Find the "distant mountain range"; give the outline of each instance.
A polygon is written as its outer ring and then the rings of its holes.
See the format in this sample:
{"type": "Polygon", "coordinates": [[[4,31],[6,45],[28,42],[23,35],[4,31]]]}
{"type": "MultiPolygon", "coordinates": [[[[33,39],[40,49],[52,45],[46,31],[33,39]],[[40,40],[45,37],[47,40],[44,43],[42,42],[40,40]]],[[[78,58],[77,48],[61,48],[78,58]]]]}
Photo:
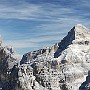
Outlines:
{"type": "Polygon", "coordinates": [[[0,90],[90,90],[90,49],[90,31],[84,26],[80,24],[76,24],[68,33],[67,36],[62,39],[61,42],[57,43],[54,45],[50,47],[46,47],[46,48],[35,51],[30,52],[23,55],[23,57],[21,57],[15,53],[15,52],[11,46],[2,47],[2,39],[0,39],[0,90]]]}

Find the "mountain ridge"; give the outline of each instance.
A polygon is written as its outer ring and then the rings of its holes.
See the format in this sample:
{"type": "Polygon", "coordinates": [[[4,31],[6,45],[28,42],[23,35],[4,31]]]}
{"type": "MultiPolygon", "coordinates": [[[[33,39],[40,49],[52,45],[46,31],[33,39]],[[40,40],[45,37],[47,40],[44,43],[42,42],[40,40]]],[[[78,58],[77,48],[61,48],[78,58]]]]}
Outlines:
{"type": "MultiPolygon", "coordinates": [[[[50,47],[46,47],[46,48],[35,51],[29,52],[23,55],[22,59],[17,59],[12,47],[2,47],[1,45],[0,52],[0,74],[0,88],[3,90],[84,90],[89,90],[87,86],[87,88],[84,87],[90,83],[85,80],[86,76],[87,76],[89,80],[90,61],[90,57],[89,59],[90,53],[90,33],[86,27],[80,24],[76,24],[68,33],[67,36],[62,39],[61,42],[57,43],[54,45],[50,47]],[[86,84],[81,84],[86,81],[88,83],[86,84]]],[[[0,42],[2,43],[2,39],[0,42]]]]}

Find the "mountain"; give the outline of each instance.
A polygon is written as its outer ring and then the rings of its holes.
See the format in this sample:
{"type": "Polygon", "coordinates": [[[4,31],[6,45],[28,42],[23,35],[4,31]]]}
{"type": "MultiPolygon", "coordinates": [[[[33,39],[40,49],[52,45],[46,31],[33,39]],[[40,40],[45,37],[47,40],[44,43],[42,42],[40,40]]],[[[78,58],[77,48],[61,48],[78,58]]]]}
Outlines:
{"type": "MultiPolygon", "coordinates": [[[[22,59],[18,58],[16,58],[17,56],[14,52],[13,48],[11,47],[0,47],[0,88],[3,90],[89,90],[90,74],[89,72],[90,68],[90,31],[84,26],[80,24],[77,24],[68,32],[67,36],[63,38],[60,42],[50,47],[46,47],[46,48],[30,52],[23,55],[22,59]]],[[[2,41],[2,40],[0,41],[1,43],[2,41]]]]}

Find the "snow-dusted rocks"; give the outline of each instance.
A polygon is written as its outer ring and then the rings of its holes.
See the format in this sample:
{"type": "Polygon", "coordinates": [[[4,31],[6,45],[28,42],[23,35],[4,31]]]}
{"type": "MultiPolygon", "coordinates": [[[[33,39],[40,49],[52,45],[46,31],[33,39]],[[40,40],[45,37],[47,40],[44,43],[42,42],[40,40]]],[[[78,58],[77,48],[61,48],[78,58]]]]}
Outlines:
{"type": "Polygon", "coordinates": [[[33,74],[33,68],[29,65],[31,64],[24,64],[20,66],[19,65],[18,78],[19,84],[19,88],[21,88],[21,90],[23,89],[24,90],[45,90],[47,89],[43,89],[45,88],[39,84],[36,80],[36,78],[33,74]]]}

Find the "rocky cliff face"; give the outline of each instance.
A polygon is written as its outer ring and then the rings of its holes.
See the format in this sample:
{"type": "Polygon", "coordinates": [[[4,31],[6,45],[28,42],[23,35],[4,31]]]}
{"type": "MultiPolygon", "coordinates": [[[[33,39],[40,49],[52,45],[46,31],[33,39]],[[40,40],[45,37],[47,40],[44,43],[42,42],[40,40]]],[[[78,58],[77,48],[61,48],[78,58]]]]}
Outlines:
{"type": "Polygon", "coordinates": [[[16,58],[15,54],[12,48],[10,47],[5,47],[5,48],[1,46],[0,53],[0,86],[2,89],[3,90],[89,90],[89,75],[90,77],[89,73],[90,67],[89,68],[90,62],[90,33],[88,29],[82,25],[78,24],[79,25],[75,25],[68,33],[69,34],[60,41],[62,42],[57,43],[54,45],[50,47],[44,48],[46,49],[41,49],[36,51],[30,52],[25,54],[21,60],[16,58]],[[87,79],[86,77],[87,75],[87,79]],[[84,81],[84,85],[83,83],[84,81]]]}
{"type": "Polygon", "coordinates": [[[79,88],[79,90],[90,90],[90,71],[88,71],[88,76],[87,76],[85,81],[83,82],[79,88]]]}
{"type": "MultiPolygon", "coordinates": [[[[0,44],[0,90],[15,90],[15,88],[16,88],[18,84],[17,85],[18,75],[17,77],[18,72],[17,65],[18,67],[18,62],[20,62],[20,59],[16,57],[18,57],[18,55],[16,55],[13,49],[14,48],[10,46],[2,47],[0,44]]],[[[0,42],[2,45],[2,40],[0,37],[0,42]]],[[[17,88],[16,90],[18,90],[17,88]]]]}

